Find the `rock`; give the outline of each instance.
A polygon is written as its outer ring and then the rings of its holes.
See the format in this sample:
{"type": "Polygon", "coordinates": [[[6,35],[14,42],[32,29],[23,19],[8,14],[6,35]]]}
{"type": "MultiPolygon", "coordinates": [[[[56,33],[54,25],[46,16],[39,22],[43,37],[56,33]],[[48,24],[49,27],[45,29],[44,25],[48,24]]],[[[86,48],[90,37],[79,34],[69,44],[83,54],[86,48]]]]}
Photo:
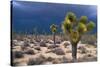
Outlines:
{"type": "Polygon", "coordinates": [[[57,54],[58,55],[65,55],[65,51],[61,48],[58,47],[58,48],[53,49],[52,52],[57,54]]]}

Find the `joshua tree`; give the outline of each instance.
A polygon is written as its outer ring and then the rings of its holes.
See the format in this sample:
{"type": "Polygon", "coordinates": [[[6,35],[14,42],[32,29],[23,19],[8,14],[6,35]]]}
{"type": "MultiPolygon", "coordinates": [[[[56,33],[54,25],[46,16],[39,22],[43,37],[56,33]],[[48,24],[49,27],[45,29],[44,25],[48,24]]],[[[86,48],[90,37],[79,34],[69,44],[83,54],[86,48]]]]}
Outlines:
{"type": "Polygon", "coordinates": [[[83,34],[92,30],[95,26],[94,22],[90,21],[89,22],[87,16],[81,16],[80,20],[79,18],[78,20],[76,16],[74,13],[70,12],[66,15],[65,19],[62,24],[62,29],[65,34],[68,34],[72,47],[72,57],[74,62],[77,61],[77,45],[81,38],[83,34]]]}
{"type": "Polygon", "coordinates": [[[55,44],[55,34],[57,31],[57,25],[53,24],[50,26],[50,27],[52,34],[53,32],[53,36],[54,46],[55,44]]]}

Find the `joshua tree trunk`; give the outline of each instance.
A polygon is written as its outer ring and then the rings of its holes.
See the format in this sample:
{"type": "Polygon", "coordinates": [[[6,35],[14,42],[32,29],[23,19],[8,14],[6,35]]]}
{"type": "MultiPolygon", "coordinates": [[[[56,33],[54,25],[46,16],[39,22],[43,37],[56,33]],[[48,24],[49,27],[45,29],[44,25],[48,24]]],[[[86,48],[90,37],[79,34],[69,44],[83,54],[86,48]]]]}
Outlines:
{"type": "Polygon", "coordinates": [[[73,62],[76,62],[77,60],[77,43],[73,43],[72,46],[72,54],[73,62]]]}
{"type": "Polygon", "coordinates": [[[55,41],[55,33],[53,33],[53,34],[54,46],[56,44],[55,41]]]}

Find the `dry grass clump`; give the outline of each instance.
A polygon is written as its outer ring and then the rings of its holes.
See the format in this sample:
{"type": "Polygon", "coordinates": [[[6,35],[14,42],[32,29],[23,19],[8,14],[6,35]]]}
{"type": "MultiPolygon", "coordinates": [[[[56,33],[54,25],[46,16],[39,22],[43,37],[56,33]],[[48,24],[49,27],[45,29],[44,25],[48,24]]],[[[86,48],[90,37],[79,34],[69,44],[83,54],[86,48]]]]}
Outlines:
{"type": "Polygon", "coordinates": [[[65,55],[65,51],[61,48],[57,47],[59,48],[55,48],[55,49],[51,51],[54,53],[58,55],[65,55]]]}
{"type": "Polygon", "coordinates": [[[54,58],[50,57],[49,57],[45,60],[50,61],[54,60],[54,58]]]}
{"type": "Polygon", "coordinates": [[[24,53],[21,51],[12,51],[13,58],[20,58],[24,57],[24,53]]]}
{"type": "Polygon", "coordinates": [[[25,51],[26,54],[30,54],[31,55],[35,54],[35,51],[31,49],[29,49],[25,51]]]}
{"type": "Polygon", "coordinates": [[[43,41],[41,41],[39,45],[42,47],[47,47],[46,43],[43,41]]]}
{"type": "Polygon", "coordinates": [[[43,63],[44,61],[45,63],[45,58],[41,55],[35,58],[29,58],[29,60],[27,64],[30,65],[39,65],[43,63]]]}

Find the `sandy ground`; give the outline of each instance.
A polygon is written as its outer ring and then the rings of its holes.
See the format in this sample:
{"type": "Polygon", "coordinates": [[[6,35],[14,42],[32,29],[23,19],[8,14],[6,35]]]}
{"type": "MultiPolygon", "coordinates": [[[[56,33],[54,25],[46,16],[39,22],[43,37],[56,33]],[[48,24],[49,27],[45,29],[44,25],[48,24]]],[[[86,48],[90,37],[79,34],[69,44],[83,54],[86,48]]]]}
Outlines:
{"type": "MultiPolygon", "coordinates": [[[[12,59],[13,57],[12,61],[13,65],[19,66],[34,65],[53,64],[68,63],[75,63],[72,60],[72,58],[71,53],[72,55],[71,49],[71,45],[69,41],[64,41],[56,42],[56,45],[54,45],[52,40],[50,39],[43,40],[43,39],[39,41],[34,39],[35,38],[31,38],[30,37],[26,38],[22,39],[24,40],[20,40],[16,39],[12,40],[12,59]]],[[[77,62],[88,62],[97,61],[97,47],[95,45],[85,44],[79,43],[77,47],[78,51],[77,49],[77,62]]]]}

